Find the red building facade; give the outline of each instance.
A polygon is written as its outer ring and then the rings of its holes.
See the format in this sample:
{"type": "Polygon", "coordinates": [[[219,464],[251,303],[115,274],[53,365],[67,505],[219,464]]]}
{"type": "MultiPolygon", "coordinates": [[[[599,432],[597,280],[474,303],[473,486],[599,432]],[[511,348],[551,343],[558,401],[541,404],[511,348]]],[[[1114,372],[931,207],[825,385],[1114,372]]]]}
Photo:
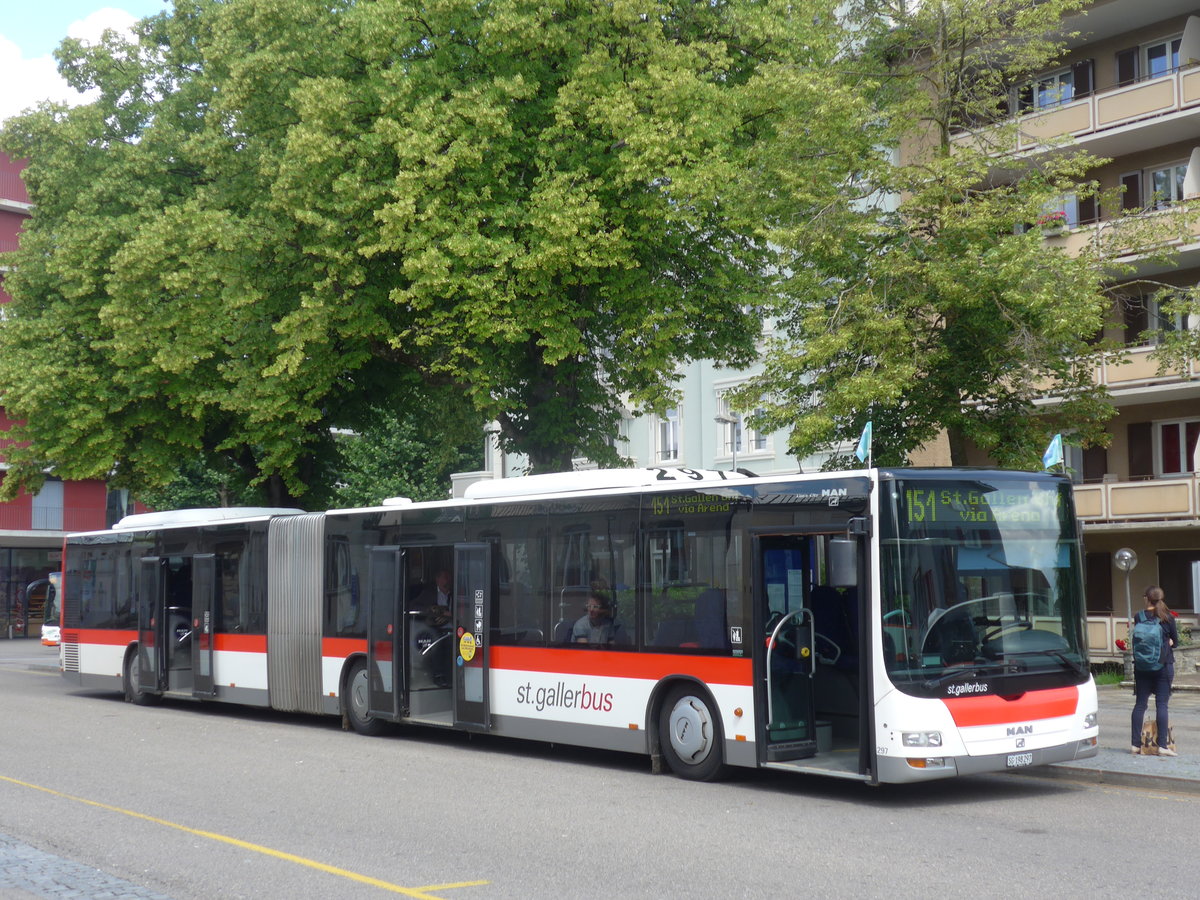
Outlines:
{"type": "MultiPolygon", "coordinates": [[[[40,636],[42,592],[36,589],[31,594],[28,587],[59,568],[63,535],[68,532],[103,528],[124,513],[124,497],[117,492],[110,496],[103,480],[64,481],[51,477],[36,497],[23,493],[11,502],[0,504],[0,639],[40,636]]],[[[0,304],[11,300],[4,288],[4,279],[8,269],[4,255],[16,249],[22,225],[33,210],[21,176],[22,162],[0,154],[0,304]]],[[[13,423],[0,407],[0,471],[5,470],[4,449],[10,442],[3,437],[13,423]]]]}

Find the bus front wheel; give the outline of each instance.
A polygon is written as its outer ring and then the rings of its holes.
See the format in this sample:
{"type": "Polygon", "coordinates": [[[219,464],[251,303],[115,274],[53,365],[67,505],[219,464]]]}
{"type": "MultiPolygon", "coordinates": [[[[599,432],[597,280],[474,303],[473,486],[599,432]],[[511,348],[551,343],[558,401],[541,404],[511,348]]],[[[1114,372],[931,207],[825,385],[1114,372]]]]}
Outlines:
{"type": "Polygon", "coordinates": [[[659,711],[659,735],[662,751],[669,767],[676,775],[690,780],[707,781],[717,779],[724,771],[721,725],[712,705],[704,692],[689,686],[679,686],[669,691],[659,711]]]}
{"type": "Polygon", "coordinates": [[[382,733],[385,723],[369,713],[369,674],[366,662],[358,659],[353,665],[347,677],[345,709],[347,717],[353,730],[360,734],[368,736],[376,736],[382,733]]]}
{"type": "Polygon", "coordinates": [[[142,706],[155,705],[161,701],[160,695],[147,692],[140,686],[140,665],[138,653],[136,649],[126,654],[123,677],[124,685],[124,693],[126,701],[142,706]]]}

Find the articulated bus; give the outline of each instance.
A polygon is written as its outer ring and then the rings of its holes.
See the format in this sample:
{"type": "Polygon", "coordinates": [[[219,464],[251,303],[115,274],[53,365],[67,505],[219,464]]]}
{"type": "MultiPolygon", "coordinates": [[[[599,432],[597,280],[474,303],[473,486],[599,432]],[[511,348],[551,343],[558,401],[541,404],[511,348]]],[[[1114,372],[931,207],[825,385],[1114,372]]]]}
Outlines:
{"type": "Polygon", "coordinates": [[[1061,476],[988,470],[904,469],[767,477],[685,468],[562,473],[476,484],[464,499],[312,513],[283,509],[194,510],[129,516],[111,530],[70,535],[65,544],[60,657],[64,677],[78,686],[119,691],[138,705],[181,697],[337,716],[360,734],[376,734],[394,722],[646,754],[682,777],[707,781],[729,767],[758,767],[841,777],[869,783],[911,782],[1079,759],[1097,753],[1097,698],[1085,651],[1080,549],[1069,482],[1061,476]]]}

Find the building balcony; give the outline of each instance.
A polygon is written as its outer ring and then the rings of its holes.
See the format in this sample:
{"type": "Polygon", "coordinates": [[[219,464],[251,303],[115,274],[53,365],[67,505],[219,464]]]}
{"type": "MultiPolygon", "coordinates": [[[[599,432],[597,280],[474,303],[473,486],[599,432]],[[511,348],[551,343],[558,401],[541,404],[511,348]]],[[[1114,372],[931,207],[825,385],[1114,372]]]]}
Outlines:
{"type": "Polygon", "coordinates": [[[1074,138],[1078,146],[1098,156],[1119,157],[1143,148],[1173,143],[1200,136],[1200,66],[1191,66],[1170,74],[1132,84],[1095,91],[1088,95],[1054,107],[1025,114],[1019,121],[1016,151],[1023,153],[1033,152],[1067,137],[1074,138]]]}
{"type": "Polygon", "coordinates": [[[1085,526],[1125,522],[1143,524],[1153,522],[1180,524],[1200,517],[1200,476],[1190,473],[1180,476],[1168,476],[1139,481],[1106,481],[1102,483],[1077,485],[1074,490],[1077,517],[1085,526]]]}

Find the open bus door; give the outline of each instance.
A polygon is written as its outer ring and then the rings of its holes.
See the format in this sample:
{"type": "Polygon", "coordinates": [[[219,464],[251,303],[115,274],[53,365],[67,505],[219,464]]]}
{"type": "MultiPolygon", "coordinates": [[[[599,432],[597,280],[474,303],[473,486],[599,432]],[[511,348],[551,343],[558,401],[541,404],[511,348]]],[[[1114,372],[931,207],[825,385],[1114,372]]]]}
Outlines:
{"type": "Polygon", "coordinates": [[[455,725],[468,730],[485,731],[490,727],[488,694],[489,684],[487,643],[488,637],[487,625],[493,594],[492,549],[490,543],[460,544],[455,546],[454,587],[454,715],[455,725]]]}
{"type": "Polygon", "coordinates": [[[217,598],[217,573],[216,556],[212,554],[198,554],[192,557],[191,662],[193,677],[193,694],[198,697],[213,697],[216,693],[213,669],[213,637],[217,598]]]}
{"type": "Polygon", "coordinates": [[[760,707],[762,762],[858,779],[869,779],[864,735],[870,734],[869,628],[864,628],[859,583],[859,560],[863,558],[861,538],[823,528],[808,532],[756,534],[754,538],[757,594],[755,601],[763,648],[757,671],[763,689],[760,707]]]}
{"type": "Polygon", "coordinates": [[[163,613],[163,571],[165,560],[159,557],[145,557],[140,560],[138,591],[138,639],[136,675],[137,688],[142,692],[158,693],[166,688],[165,656],[162,650],[162,636],[164,632],[163,613]]]}
{"type": "Polygon", "coordinates": [[[406,615],[401,605],[405,553],[396,546],[371,548],[369,560],[367,602],[368,644],[368,711],[370,715],[392,721],[399,717],[405,704],[404,687],[406,615]]]}

